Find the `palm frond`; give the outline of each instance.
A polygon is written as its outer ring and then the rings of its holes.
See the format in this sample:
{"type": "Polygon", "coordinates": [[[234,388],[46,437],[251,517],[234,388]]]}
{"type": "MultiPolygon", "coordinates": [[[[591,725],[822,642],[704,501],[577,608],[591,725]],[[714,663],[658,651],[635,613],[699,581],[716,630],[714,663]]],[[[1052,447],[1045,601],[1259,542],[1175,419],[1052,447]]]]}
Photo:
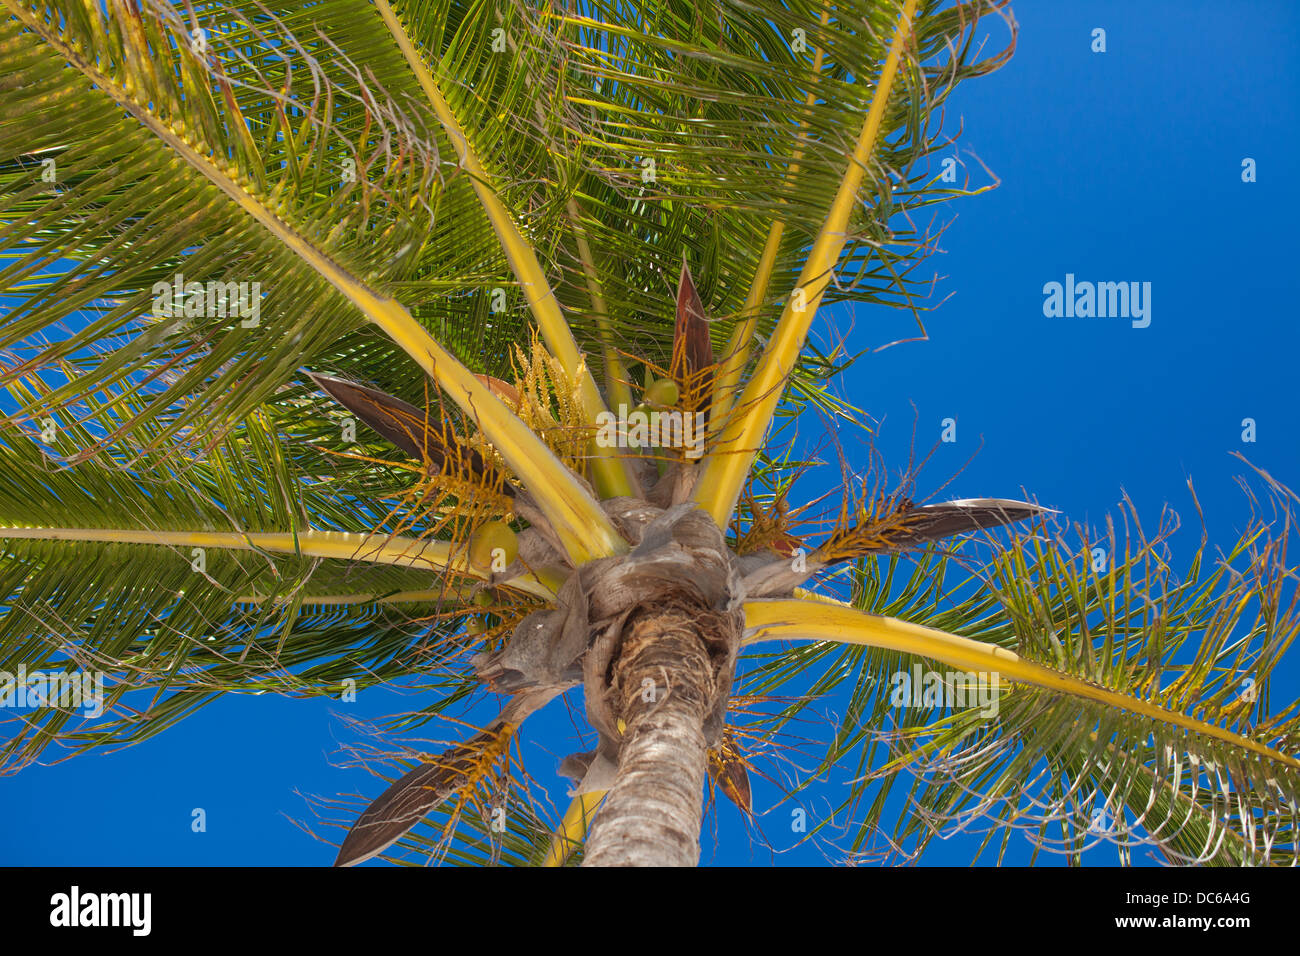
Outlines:
{"type": "Polygon", "coordinates": [[[1219,566],[1207,569],[1200,551],[1182,581],[1173,579],[1159,536],[1127,548],[1106,541],[1113,560],[1105,572],[1092,571],[1092,540],[1073,545],[1043,534],[1014,539],[985,568],[986,584],[948,601],[952,586],[926,564],[902,589],[883,578],[861,578],[855,602],[860,608],[889,604],[907,617],[975,638],[938,638],[939,631],[906,623],[895,636],[846,623],[855,612],[827,605],[803,615],[822,637],[845,614],[844,638],[872,645],[847,651],[816,644],[780,656],[762,666],[752,687],[769,692],[814,669],[825,675],[811,690],[821,696],[856,675],[842,725],[821,768],[836,766],[856,779],[840,809],[854,816],[857,849],[871,845],[887,808],[900,815],[888,846],[916,854],[934,834],[991,820],[990,837],[1024,831],[1037,845],[1073,855],[1099,840],[1094,813],[1101,806],[1109,816],[1104,838],[1158,847],[1164,859],[1185,862],[1287,862],[1295,856],[1295,809],[1299,783],[1297,704],[1268,707],[1268,675],[1300,626],[1284,557],[1290,522],[1284,510],[1279,534],[1270,538],[1262,521],[1251,528],[1219,566]],[[981,674],[996,694],[992,717],[983,696],[977,704],[938,697],[899,703],[897,675],[933,674],[935,660],[959,672],[981,674]],[[914,783],[902,806],[885,799],[905,773],[914,783]],[[1070,838],[1051,841],[1045,824],[1064,826],[1070,838]],[[927,650],[907,635],[941,642],[927,650]]]}

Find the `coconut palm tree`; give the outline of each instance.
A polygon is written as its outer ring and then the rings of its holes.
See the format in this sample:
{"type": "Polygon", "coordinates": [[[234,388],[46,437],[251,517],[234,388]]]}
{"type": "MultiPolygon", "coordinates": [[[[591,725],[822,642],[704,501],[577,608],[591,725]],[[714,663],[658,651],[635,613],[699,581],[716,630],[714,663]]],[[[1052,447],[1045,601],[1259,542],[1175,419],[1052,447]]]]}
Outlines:
{"type": "Polygon", "coordinates": [[[808,407],[849,418],[828,382],[847,359],[808,342],[819,309],[839,300],[919,310],[924,284],[912,276],[935,237],[911,224],[922,206],[968,193],[927,170],[926,158],[946,145],[941,107],[958,82],[996,69],[1011,49],[980,59],[977,23],[1004,3],[877,0],[691,3],[325,0],[316,3],[2,0],[0,71],[0,290],[10,307],[0,338],[10,415],[0,439],[0,656],[4,670],[97,671],[109,676],[107,715],[81,723],[54,702],[16,718],[4,765],[17,770],[56,743],[74,752],[144,740],[226,691],[329,695],[404,680],[432,701],[406,727],[489,692],[501,710],[442,754],[422,756],[353,820],[336,862],[352,865],[402,845],[437,848],[455,862],[695,864],[707,781],[749,813],[756,751],[780,746],[817,696],[843,690],[849,707],[809,779],[849,767],[850,854],[917,853],[948,824],[984,819],[1000,853],[1016,830],[1075,858],[1102,833],[1127,849],[1147,841],[1173,862],[1293,862],[1299,770],[1294,707],[1270,712],[1269,676],[1298,628],[1285,561],[1287,492],[1269,484],[1280,515],[1254,525],[1224,560],[1171,575],[1163,536],[1069,540],[1046,509],[1003,497],[917,505],[911,488],[848,484],[828,523],[811,524],[813,502],[789,500],[807,464],[778,449],[773,427],[808,407]],[[464,809],[520,781],[518,730],[531,714],[578,687],[596,745],[563,761],[573,802],[557,821],[518,799],[503,820],[464,809]]]}

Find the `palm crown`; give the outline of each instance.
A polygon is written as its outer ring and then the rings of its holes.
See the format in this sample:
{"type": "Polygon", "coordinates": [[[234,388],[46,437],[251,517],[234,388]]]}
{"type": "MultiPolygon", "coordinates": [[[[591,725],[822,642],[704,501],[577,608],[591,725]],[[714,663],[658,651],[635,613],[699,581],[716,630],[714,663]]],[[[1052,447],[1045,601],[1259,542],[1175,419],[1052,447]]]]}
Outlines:
{"type": "Polygon", "coordinates": [[[566,862],[659,863],[696,861],[704,774],[748,812],[750,751],[776,743],[810,698],[850,681],[848,709],[816,769],[857,766],[847,799],[855,853],[874,849],[893,786],[915,780],[886,846],[913,853],[951,820],[988,815],[995,834],[1037,828],[1040,843],[1080,852],[1099,796],[1127,841],[1150,840],[1172,861],[1292,861],[1299,772],[1294,707],[1269,715],[1268,677],[1298,627],[1284,587],[1287,517],[1252,527],[1225,561],[1174,579],[1157,536],[1105,543],[1116,560],[1090,565],[1037,506],[1000,497],[916,506],[900,488],[848,493],[826,531],[805,534],[786,498],[800,463],[780,460],[768,438],[774,419],[810,402],[841,412],[824,383],[842,357],[818,354],[806,341],[820,307],[840,299],[917,309],[911,272],[931,247],[907,214],[956,194],[917,164],[944,143],[937,117],[952,87],[1001,63],[972,49],[976,21],[998,2],[558,3],[327,0],[312,4],[6,0],[0,30],[2,291],[14,303],[0,338],[14,415],[0,438],[7,483],[0,490],[0,653],[6,669],[100,669],[112,677],[109,717],[81,726],[56,705],[25,715],[3,751],[13,770],[56,741],[77,750],[147,738],[227,689],[319,694],[411,677],[431,692],[428,718],[484,687],[502,696],[501,714],[445,753],[420,759],[354,822],[338,856],[347,865],[383,852],[428,817],[459,861],[566,862]],[[461,810],[510,765],[517,727],[548,701],[580,685],[597,746],[566,761],[575,800],[559,822],[516,800],[505,834],[461,810]],[[972,692],[997,708],[955,706],[939,690],[900,710],[885,676],[917,665],[979,675],[972,692]],[[899,555],[964,532],[1029,521],[974,567],[968,542],[929,550],[905,573],[899,555]],[[836,572],[849,580],[847,603],[817,589],[836,572]],[[794,646],[761,657],[749,647],[777,640],[794,646]],[[811,693],[779,698],[811,675],[811,693]]]}

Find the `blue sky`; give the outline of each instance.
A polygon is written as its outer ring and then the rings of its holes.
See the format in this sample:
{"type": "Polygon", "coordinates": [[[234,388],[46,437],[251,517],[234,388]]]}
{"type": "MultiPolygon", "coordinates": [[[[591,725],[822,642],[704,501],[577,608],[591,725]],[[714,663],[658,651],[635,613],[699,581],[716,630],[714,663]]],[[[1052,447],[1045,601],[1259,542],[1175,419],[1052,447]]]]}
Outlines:
{"type": "MultiPolygon", "coordinates": [[[[1002,180],[998,190],[953,205],[941,255],[931,261],[948,301],[925,318],[930,339],[866,354],[845,376],[843,394],[883,423],[875,445],[895,471],[905,465],[915,432],[918,451],[937,443],[943,418],[956,419],[958,442],[939,446],[919,484],[923,493],[960,470],[943,497],[1030,496],[1075,520],[1098,525],[1126,491],[1152,523],[1166,502],[1195,524],[1186,482],[1194,479],[1212,543],[1229,544],[1251,515],[1235,480],[1247,468],[1230,454],[1238,451],[1288,485],[1300,485],[1293,374],[1300,281],[1296,253],[1300,54],[1300,6],[1292,2],[1083,2],[1025,0],[1014,7],[1021,29],[1017,53],[1004,70],[964,84],[949,102],[949,121],[966,129],[958,147],[978,183],[984,178],[970,150],[1002,180]],[[1141,330],[1121,319],[1044,317],[1043,286],[1069,273],[1079,280],[1151,282],[1151,324],[1141,330]],[[1092,30],[1106,29],[1106,53],[1091,52],[1092,30]],[[1257,442],[1242,443],[1244,418],[1256,420],[1257,442]],[[1257,182],[1242,183],[1242,160],[1257,163],[1257,182]]],[[[373,777],[331,765],[350,733],[339,715],[374,719],[411,705],[410,699],[370,690],[355,704],[231,695],[159,737],[116,754],[89,756],[0,779],[0,864],[326,864],[334,852],[291,823],[312,816],[304,794],[377,793],[373,777]],[[191,832],[193,809],[206,811],[207,832],[191,832]]],[[[861,350],[912,336],[913,324],[905,313],[861,307],[835,309],[824,317],[861,350]]],[[[717,851],[706,828],[705,863],[767,863],[773,858],[728,805],[722,809],[717,851]]],[[[571,750],[572,719],[555,703],[530,730],[540,755],[539,778],[554,781],[546,762],[571,750]]],[[[966,864],[973,855],[969,837],[937,843],[923,859],[926,864],[966,864]]],[[[1285,698],[1300,696],[1300,666],[1292,662],[1274,691],[1285,698]]],[[[763,825],[777,848],[790,846],[784,821],[771,816],[763,825]]],[[[781,863],[822,861],[815,849],[803,848],[775,857],[781,863]]],[[[1196,533],[1178,536],[1176,554],[1189,556],[1196,533]]],[[[1093,861],[1114,862],[1105,849],[1093,861]]]]}

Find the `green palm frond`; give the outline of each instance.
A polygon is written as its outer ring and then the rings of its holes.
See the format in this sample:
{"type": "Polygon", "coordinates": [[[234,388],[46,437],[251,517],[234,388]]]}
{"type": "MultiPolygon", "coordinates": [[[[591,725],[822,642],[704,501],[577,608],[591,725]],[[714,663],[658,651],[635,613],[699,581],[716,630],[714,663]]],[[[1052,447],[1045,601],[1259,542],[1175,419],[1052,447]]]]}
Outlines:
{"type": "MultiPolygon", "coordinates": [[[[340,339],[359,345],[368,339],[357,316],[276,242],[252,232],[200,174],[173,161],[158,136],[170,130],[230,166],[241,188],[375,287],[392,293],[471,366],[500,356],[480,334],[491,329],[502,342],[522,318],[523,299],[512,290],[508,313],[491,321],[490,290],[514,285],[500,249],[412,72],[374,9],[343,0],[300,6],[204,4],[192,15],[158,0],[101,23],[91,9],[47,30],[42,8],[12,3],[27,20],[8,19],[9,74],[34,76],[0,134],[9,257],[4,289],[29,296],[5,341],[14,344],[80,309],[100,315],[99,323],[60,351],[69,355],[109,334],[128,335],[146,350],[114,355],[110,370],[122,373],[211,334],[219,337],[168,400],[202,391],[217,410],[237,415],[287,379],[289,353],[313,366],[340,339]],[[266,277],[261,331],[202,321],[183,335],[138,325],[153,299],[145,292],[179,272],[198,283],[242,272],[266,277]],[[225,362],[263,358],[256,383],[231,392],[206,386],[225,362]],[[105,93],[113,83],[149,100],[159,129],[145,129],[105,93]],[[56,114],[35,140],[19,116],[47,101],[56,114]],[[37,158],[54,157],[60,177],[50,193],[37,158]],[[207,53],[195,56],[188,45],[192,29],[205,30],[207,53]],[[52,274],[61,257],[86,258],[64,278],[52,274]],[[147,69],[133,36],[156,55],[147,69]]],[[[544,262],[557,298],[595,363],[602,320],[619,347],[664,361],[672,338],[672,282],[684,251],[691,259],[721,347],[752,278],[772,214],[779,206],[789,239],[776,263],[773,302],[786,295],[832,195],[872,88],[847,65],[878,62],[890,10],[877,2],[837,5],[826,28],[816,3],[759,12],[733,4],[704,19],[688,4],[595,4],[572,16],[517,3],[461,4],[394,3],[447,87],[446,98],[544,262]],[[571,210],[596,253],[606,315],[594,313],[571,210]],[[809,54],[790,50],[796,35],[827,64],[814,78],[809,54]],[[655,183],[641,183],[644,158],[656,160],[655,183]],[[797,151],[801,157],[797,182],[786,181],[786,168],[797,151]],[[820,102],[802,105],[814,81],[820,102]],[[505,50],[492,49],[499,29],[505,50]]],[[[941,10],[936,2],[921,12],[906,103],[887,115],[877,178],[899,178],[942,141],[928,123],[955,82],[991,68],[998,60],[968,62],[970,25],[988,2],[941,10]],[[950,44],[958,59],[939,64],[950,44]]],[[[858,211],[852,244],[832,298],[907,303],[905,274],[926,248],[884,221],[911,205],[953,194],[931,182],[899,180],[858,211]]],[[[371,375],[382,388],[399,383],[371,375]]]]}
{"type": "Polygon", "coordinates": [[[1076,681],[1074,689],[1018,683],[1002,688],[993,717],[980,705],[895,700],[894,675],[934,670],[925,657],[876,647],[807,644],[765,661],[744,685],[747,693],[769,693],[807,681],[814,696],[849,685],[844,718],[820,770],[835,768],[854,782],[837,812],[854,822],[854,851],[917,854],[935,834],[983,821],[1000,857],[1014,833],[1024,833],[1036,847],[1074,856],[1103,839],[1121,843],[1126,853],[1147,842],[1170,862],[1285,863],[1294,857],[1300,767],[1267,755],[1294,753],[1300,724],[1295,703],[1271,706],[1269,674],[1300,628],[1285,550],[1291,519],[1283,508],[1272,536],[1265,521],[1254,524],[1220,562],[1212,566],[1201,546],[1184,575],[1175,578],[1164,542],[1169,526],[1149,541],[1135,531],[1129,545],[1042,533],[1014,539],[956,583],[943,573],[945,556],[920,561],[901,585],[891,580],[902,559],[870,562],[856,574],[853,605],[1013,651],[1018,659],[1076,681]],[[1105,571],[1093,571],[1098,546],[1106,551],[1105,571]],[[894,794],[897,785],[911,780],[905,794],[894,794]],[[881,840],[891,815],[893,833],[881,840]],[[1097,827],[1099,807],[1108,823],[1097,827]]]}
{"type": "MultiPolygon", "coordinates": [[[[8,74],[23,78],[0,132],[0,155],[16,158],[36,150],[58,152],[60,183],[50,196],[32,166],[6,177],[4,247],[10,263],[0,277],[4,293],[23,297],[6,322],[2,343],[35,367],[94,348],[103,354],[49,399],[58,407],[113,381],[151,381],[154,412],[172,409],[185,397],[203,394],[174,417],[170,427],[227,422],[264,401],[303,364],[361,325],[361,316],[275,236],[253,227],[246,210],[261,209],[363,278],[385,285],[410,275],[410,248],[421,244],[431,217],[425,195],[437,194],[436,156],[407,131],[395,156],[369,156],[409,122],[381,99],[365,103],[358,76],[347,102],[343,86],[313,87],[310,69],[300,69],[302,102],[284,102],[285,62],[270,76],[240,58],[238,42],[204,20],[208,45],[198,54],[178,13],[170,7],[117,4],[107,20],[90,4],[58,21],[44,8],[13,3],[3,23],[8,74]],[[171,284],[179,273],[186,282],[241,281],[260,294],[258,314],[157,316],[155,283],[171,284]],[[88,320],[53,345],[28,357],[25,343],[83,309],[88,320]],[[378,135],[372,143],[349,144],[336,112],[363,113],[378,135]],[[372,173],[348,184],[337,171],[345,158],[361,169],[379,157],[372,173]],[[24,115],[48,113],[35,136],[24,115]],[[211,169],[236,192],[229,196],[200,166],[211,169]],[[172,376],[170,385],[156,378],[164,367],[172,376]],[[177,149],[198,158],[178,162],[177,149]]],[[[443,286],[459,288],[458,263],[452,259],[443,286]]]]}
{"type": "MultiPolygon", "coordinates": [[[[833,4],[830,26],[820,26],[822,3],[794,3],[760,8],[728,3],[704,15],[689,3],[597,3],[564,18],[561,53],[536,53],[565,59],[569,73],[556,85],[571,107],[547,112],[560,119],[575,176],[589,170],[577,183],[584,223],[596,246],[624,267],[604,288],[618,335],[663,363],[672,340],[664,334],[681,253],[686,250],[708,314],[716,316],[715,348],[721,348],[753,278],[771,221],[778,215],[787,223],[788,238],[776,263],[771,302],[781,302],[793,286],[809,242],[819,230],[874,89],[851,65],[880,63],[897,10],[883,4],[833,4]],[[826,65],[820,74],[810,72],[815,50],[823,52],[826,65]],[[786,176],[794,155],[801,154],[797,178],[786,176]],[[805,107],[806,94],[815,85],[819,102],[805,107]],[[649,161],[654,162],[654,182],[645,182],[649,161]]],[[[988,5],[966,5],[939,15],[931,3],[918,19],[918,70],[909,82],[927,84],[924,112],[893,111],[886,121],[888,147],[879,157],[880,172],[909,170],[934,145],[927,108],[941,103],[950,85],[991,65],[955,62],[948,76],[934,66],[936,58],[988,5]]],[[[872,277],[860,266],[869,246],[863,241],[841,267],[842,297],[863,301],[895,297],[900,287],[886,267],[872,277]]],[[[908,200],[875,187],[852,224],[853,234],[888,236],[882,219],[905,208],[908,200]]],[[[768,313],[759,329],[768,328],[774,316],[768,313]]],[[[910,260],[918,249],[900,253],[910,260]]]]}
{"type": "Polygon", "coordinates": [[[64,733],[72,714],[48,708],[25,720],[28,729],[9,740],[5,760],[29,761],[57,737],[72,747],[139,739],[162,730],[176,716],[226,690],[338,695],[347,679],[357,688],[414,675],[451,690],[463,679],[465,642],[453,637],[463,619],[467,570],[448,572],[437,541],[400,540],[383,531],[385,508],[345,507],[332,494],[344,486],[304,480],[264,417],[252,417],[218,444],[207,458],[180,468],[169,458],[159,468],[142,448],[133,456],[124,448],[68,467],[56,456],[95,443],[88,427],[71,423],[45,448],[38,434],[7,426],[0,434],[0,597],[0,669],[11,673],[79,667],[104,674],[112,689],[110,705],[140,701],[133,691],[157,692],[146,721],[130,708],[64,733]],[[345,535],[340,546],[316,550],[323,525],[325,537],[345,535]]]}

